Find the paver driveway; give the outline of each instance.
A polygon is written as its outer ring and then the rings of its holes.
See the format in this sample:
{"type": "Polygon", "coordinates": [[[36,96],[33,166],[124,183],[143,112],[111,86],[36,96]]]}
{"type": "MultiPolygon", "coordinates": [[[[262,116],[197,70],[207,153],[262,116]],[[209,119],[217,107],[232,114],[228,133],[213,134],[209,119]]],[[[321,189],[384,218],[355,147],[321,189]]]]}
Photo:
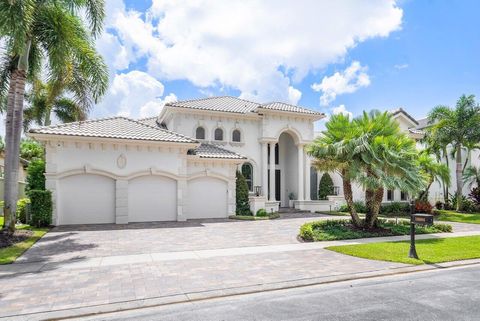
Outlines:
{"type": "Polygon", "coordinates": [[[239,247],[298,243],[297,237],[299,226],[305,222],[330,217],[325,215],[301,213],[303,214],[283,214],[281,219],[267,221],[209,220],[195,220],[183,222],[136,223],[125,225],[92,225],[55,227],[22,256],[16,262],[56,262],[75,259],[162,252],[185,251],[204,249],[217,249],[239,247]]]}

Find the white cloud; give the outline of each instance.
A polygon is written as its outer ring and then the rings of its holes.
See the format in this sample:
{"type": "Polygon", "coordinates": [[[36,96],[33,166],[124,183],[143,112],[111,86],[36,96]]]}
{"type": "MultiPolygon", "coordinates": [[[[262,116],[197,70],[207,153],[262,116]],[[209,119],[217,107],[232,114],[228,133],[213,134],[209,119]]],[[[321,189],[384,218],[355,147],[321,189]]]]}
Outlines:
{"type": "MultiPolygon", "coordinates": [[[[153,0],[151,7],[146,14],[126,10],[123,4],[118,5],[118,1],[107,1],[107,30],[119,40],[121,58],[114,57],[116,63],[108,63],[116,68],[125,66],[125,58],[131,64],[145,58],[149,74],[160,80],[171,80],[186,79],[199,88],[232,88],[241,91],[241,97],[255,99],[259,101],[282,100],[296,103],[302,94],[292,87],[310,72],[342,59],[350,48],[370,38],[388,36],[391,32],[400,28],[403,13],[394,0],[358,1],[354,0],[330,1],[302,0],[301,3],[287,0],[273,1],[237,0],[226,1],[204,0],[191,1],[153,0]]],[[[105,42],[112,41],[106,37],[105,42]]]]}
{"type": "Polygon", "coordinates": [[[402,69],[408,68],[410,66],[406,63],[402,64],[398,64],[394,65],[394,68],[401,70],[402,69]]]}
{"type": "Polygon", "coordinates": [[[332,110],[332,114],[335,115],[339,114],[343,114],[347,116],[351,119],[353,118],[353,113],[347,110],[345,106],[345,105],[342,104],[338,106],[333,108],[332,110]]]}
{"type": "Polygon", "coordinates": [[[162,83],[145,72],[135,70],[127,73],[116,74],[113,79],[107,95],[103,101],[98,105],[97,114],[104,116],[114,114],[134,118],[152,116],[159,113],[165,102],[171,101],[176,99],[176,95],[170,94],[162,99],[164,91],[164,87],[162,83]]]}
{"type": "Polygon", "coordinates": [[[370,80],[367,71],[367,67],[362,66],[358,61],[353,61],[350,66],[341,72],[336,72],[331,76],[327,77],[327,76],[322,79],[321,83],[315,83],[311,86],[313,90],[322,92],[322,96],[320,98],[321,105],[326,106],[336,99],[337,95],[348,93],[353,93],[362,87],[366,87],[370,85],[370,80]]]}

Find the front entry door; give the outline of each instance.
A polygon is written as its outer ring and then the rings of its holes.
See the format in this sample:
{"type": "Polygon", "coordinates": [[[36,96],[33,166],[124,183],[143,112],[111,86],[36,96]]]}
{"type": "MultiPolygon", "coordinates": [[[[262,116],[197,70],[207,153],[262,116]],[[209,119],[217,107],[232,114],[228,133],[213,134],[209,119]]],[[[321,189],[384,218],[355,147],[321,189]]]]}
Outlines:
{"type": "MultiPolygon", "coordinates": [[[[275,172],[275,199],[278,201],[280,201],[281,189],[281,171],[278,169],[276,169],[275,172]]],[[[268,180],[268,195],[270,195],[270,180],[268,180]]],[[[270,170],[268,170],[268,177],[270,177],[270,170]]]]}

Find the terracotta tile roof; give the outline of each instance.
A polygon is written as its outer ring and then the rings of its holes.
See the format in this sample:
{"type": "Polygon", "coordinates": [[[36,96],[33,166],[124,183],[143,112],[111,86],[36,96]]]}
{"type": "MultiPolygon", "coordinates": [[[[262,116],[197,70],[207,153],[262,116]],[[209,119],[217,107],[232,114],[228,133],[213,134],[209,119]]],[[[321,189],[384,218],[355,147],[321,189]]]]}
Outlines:
{"type": "Polygon", "coordinates": [[[231,151],[225,149],[213,144],[202,143],[198,148],[192,150],[191,154],[199,156],[201,158],[212,158],[233,159],[246,159],[246,157],[231,151]]]}
{"type": "Polygon", "coordinates": [[[105,138],[157,141],[185,143],[196,143],[196,141],[186,136],[163,129],[157,126],[156,127],[124,117],[117,117],[94,119],[85,121],[68,123],[31,129],[29,132],[35,134],[63,135],[70,136],[98,137],[105,138]]]}

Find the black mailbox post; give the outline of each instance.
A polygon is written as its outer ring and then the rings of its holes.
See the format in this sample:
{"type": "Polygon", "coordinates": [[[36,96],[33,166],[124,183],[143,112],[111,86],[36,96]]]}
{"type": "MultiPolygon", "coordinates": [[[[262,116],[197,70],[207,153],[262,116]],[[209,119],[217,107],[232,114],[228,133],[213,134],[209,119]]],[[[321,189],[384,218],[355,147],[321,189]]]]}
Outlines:
{"type": "Polygon", "coordinates": [[[410,246],[409,257],[412,258],[418,259],[418,256],[416,252],[415,241],[415,225],[426,225],[428,226],[433,225],[433,215],[427,214],[417,214],[413,213],[413,209],[414,207],[412,205],[412,211],[410,225],[410,246]]]}

